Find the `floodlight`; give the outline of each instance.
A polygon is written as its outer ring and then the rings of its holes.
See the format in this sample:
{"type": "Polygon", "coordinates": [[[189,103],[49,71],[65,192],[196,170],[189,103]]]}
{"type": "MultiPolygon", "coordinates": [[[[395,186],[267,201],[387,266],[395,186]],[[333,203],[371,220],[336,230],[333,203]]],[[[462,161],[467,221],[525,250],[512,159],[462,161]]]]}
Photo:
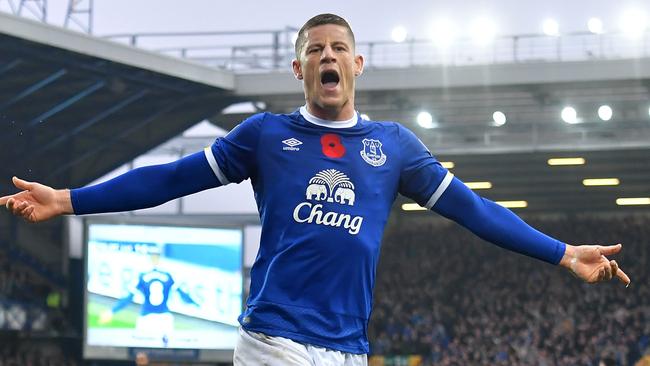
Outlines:
{"type": "Polygon", "coordinates": [[[625,35],[630,38],[637,39],[641,37],[644,33],[646,29],[647,25],[647,19],[646,15],[643,11],[635,9],[631,9],[622,14],[621,20],[621,29],[625,35]]]}
{"type": "Polygon", "coordinates": [[[408,34],[406,29],[402,26],[398,26],[394,28],[393,29],[391,33],[391,37],[394,42],[400,43],[405,41],[407,37],[408,34]]]}
{"type": "Polygon", "coordinates": [[[495,203],[507,208],[524,208],[528,207],[528,202],[523,200],[519,200],[515,201],[495,201],[495,203]]]}
{"type": "Polygon", "coordinates": [[[418,125],[424,128],[428,129],[435,128],[437,124],[434,122],[433,117],[430,112],[422,111],[417,115],[417,121],[418,125]]]}
{"type": "Polygon", "coordinates": [[[608,121],[612,118],[613,114],[612,108],[607,105],[603,105],[599,107],[598,111],[598,115],[600,119],[604,121],[608,121]]]}
{"type": "Polygon", "coordinates": [[[548,35],[549,36],[559,36],[559,26],[558,22],[553,19],[545,19],[543,23],[542,27],[544,34],[548,35]]]}
{"type": "Polygon", "coordinates": [[[588,20],[587,25],[589,31],[594,34],[602,34],[603,32],[603,24],[601,19],[594,17],[593,17],[588,20]]]}
{"type": "Polygon", "coordinates": [[[423,211],[428,210],[424,207],[423,207],[416,203],[404,203],[406,204],[402,204],[401,208],[405,211],[423,211]]]}
{"type": "Polygon", "coordinates": [[[497,111],[493,113],[493,124],[496,126],[503,126],[506,122],[507,121],[506,116],[503,112],[499,111],[497,111]]]}
{"type": "Polygon", "coordinates": [[[616,204],[620,206],[631,205],[650,205],[650,197],[637,197],[633,198],[617,198],[616,200],[616,204]]]}
{"type": "Polygon", "coordinates": [[[584,186],[616,186],[620,184],[620,180],[617,178],[587,178],[582,181],[584,186]]]}
{"type": "Polygon", "coordinates": [[[568,157],[564,158],[551,158],[547,160],[548,165],[553,166],[563,166],[582,165],[586,164],[586,159],[581,157],[568,157]]]}
{"type": "Polygon", "coordinates": [[[433,24],[431,38],[436,45],[441,48],[446,48],[450,46],[456,38],[457,32],[455,25],[449,20],[445,19],[442,19],[437,21],[433,24]]]}
{"type": "Polygon", "coordinates": [[[569,124],[575,124],[579,122],[577,118],[577,114],[576,109],[570,106],[567,106],[562,109],[561,113],[561,117],[563,121],[569,124]]]}
{"type": "Polygon", "coordinates": [[[465,182],[465,185],[469,188],[473,190],[480,190],[491,189],[492,187],[492,183],[488,181],[481,181],[477,182],[465,182]]]}

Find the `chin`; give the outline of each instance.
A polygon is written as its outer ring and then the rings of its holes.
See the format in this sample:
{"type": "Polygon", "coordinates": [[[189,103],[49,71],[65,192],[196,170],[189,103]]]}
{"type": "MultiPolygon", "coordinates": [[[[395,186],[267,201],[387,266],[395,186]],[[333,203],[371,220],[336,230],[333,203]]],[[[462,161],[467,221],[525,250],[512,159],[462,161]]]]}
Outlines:
{"type": "Polygon", "coordinates": [[[338,109],[342,108],[345,104],[345,100],[341,98],[337,97],[333,98],[334,97],[327,97],[325,98],[319,98],[316,102],[317,105],[324,109],[338,109]]]}

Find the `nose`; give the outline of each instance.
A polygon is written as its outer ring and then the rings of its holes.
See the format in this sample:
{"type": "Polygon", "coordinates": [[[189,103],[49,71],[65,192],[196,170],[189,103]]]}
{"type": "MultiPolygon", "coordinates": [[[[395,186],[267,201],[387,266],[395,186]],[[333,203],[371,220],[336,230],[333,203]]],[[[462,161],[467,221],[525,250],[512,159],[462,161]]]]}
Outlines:
{"type": "Polygon", "coordinates": [[[321,63],[324,63],[335,62],[336,59],[334,50],[333,49],[330,45],[326,45],[328,46],[325,46],[321,54],[321,63]]]}

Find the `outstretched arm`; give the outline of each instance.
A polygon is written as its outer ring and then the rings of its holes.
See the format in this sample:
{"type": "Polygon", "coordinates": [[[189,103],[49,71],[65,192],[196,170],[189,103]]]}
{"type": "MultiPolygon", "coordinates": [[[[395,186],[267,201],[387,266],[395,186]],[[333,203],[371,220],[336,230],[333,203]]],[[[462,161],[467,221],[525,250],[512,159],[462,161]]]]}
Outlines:
{"type": "Polygon", "coordinates": [[[129,292],[129,294],[118,301],[119,302],[110,309],[111,310],[106,310],[99,314],[99,320],[98,320],[100,324],[105,324],[109,322],[113,319],[114,314],[120,311],[132,302],[134,295],[133,293],[129,292]]]}
{"type": "Polygon", "coordinates": [[[629,277],[620,269],[615,261],[608,260],[606,256],[615,254],[620,251],[622,245],[608,246],[589,245],[575,246],[566,244],[558,241],[534,229],[509,210],[474,193],[458,179],[454,178],[432,209],[440,214],[457,222],[485,240],[489,241],[507,249],[554,264],[559,264],[568,269],[578,277],[589,283],[593,283],[608,280],[615,276],[627,285],[631,282],[629,277]]]}
{"type": "Polygon", "coordinates": [[[188,303],[186,304],[194,305],[198,307],[199,305],[191,296],[190,294],[179,287],[179,288],[176,289],[179,295],[183,302],[188,303]]]}
{"type": "Polygon", "coordinates": [[[0,204],[4,204],[13,214],[32,222],[40,222],[59,215],[74,213],[78,215],[96,213],[128,211],[156,206],[173,199],[221,185],[210,166],[203,152],[190,155],[171,163],[135,169],[108,181],[94,186],[71,190],[57,190],[39,183],[27,182],[14,177],[13,182],[22,192],[0,198],[0,204]]]}

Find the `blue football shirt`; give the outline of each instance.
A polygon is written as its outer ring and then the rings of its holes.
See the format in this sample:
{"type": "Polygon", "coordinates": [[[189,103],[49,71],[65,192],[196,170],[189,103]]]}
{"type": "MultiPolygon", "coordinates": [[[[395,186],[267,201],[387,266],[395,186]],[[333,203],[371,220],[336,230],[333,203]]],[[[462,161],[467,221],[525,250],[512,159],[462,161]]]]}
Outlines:
{"type": "Polygon", "coordinates": [[[205,155],[220,184],[238,183],[250,177],[255,194],[262,226],[260,248],[251,271],[251,287],[246,310],[238,319],[245,329],[351,353],[368,353],[367,328],[372,306],[372,293],[383,231],[394,200],[399,192],[428,208],[432,207],[454,177],[439,164],[416,136],[398,123],[365,121],[356,115],[348,121],[325,121],[309,114],[303,106],[291,115],[264,113],[252,116],[205,150],[205,155]]]}
{"type": "Polygon", "coordinates": [[[174,281],[172,277],[169,273],[156,269],[140,274],[136,288],[144,295],[144,302],[141,311],[142,316],[154,313],[158,314],[170,312],[167,304],[174,281]]]}

